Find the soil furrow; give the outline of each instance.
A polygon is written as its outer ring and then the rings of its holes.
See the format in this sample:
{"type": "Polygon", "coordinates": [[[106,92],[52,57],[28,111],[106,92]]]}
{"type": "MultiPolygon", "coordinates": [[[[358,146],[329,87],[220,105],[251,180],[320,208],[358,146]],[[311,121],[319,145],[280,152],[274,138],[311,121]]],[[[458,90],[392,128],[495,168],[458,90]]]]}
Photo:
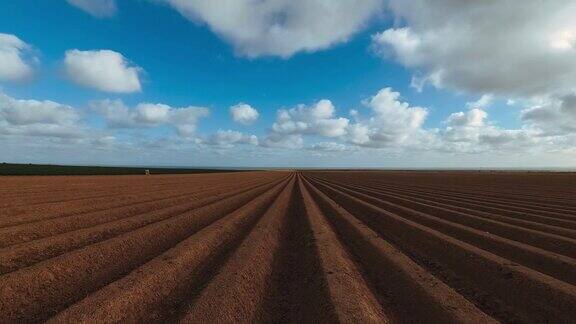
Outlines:
{"type": "MultiPolygon", "coordinates": [[[[6,216],[0,219],[0,228],[19,225],[68,216],[80,215],[90,213],[125,207],[129,207],[145,203],[152,203],[165,201],[172,199],[200,193],[212,190],[226,190],[227,187],[234,187],[235,184],[225,184],[197,187],[191,189],[181,188],[173,189],[164,194],[146,191],[139,193],[131,193],[130,198],[115,194],[109,197],[95,201],[82,201],[81,204],[74,202],[68,206],[52,205],[33,209],[13,215],[6,216]]],[[[265,182],[259,179],[259,181],[247,182],[245,184],[265,182]]]]}
{"type": "Polygon", "coordinates": [[[307,183],[312,194],[327,215],[331,215],[330,220],[353,253],[357,261],[365,271],[373,284],[383,297],[383,302],[393,314],[393,319],[398,322],[449,322],[472,323],[491,323],[495,321],[485,314],[464,298],[417,264],[388,242],[384,240],[376,233],[341,207],[318,189],[307,183]]]}
{"type": "Polygon", "coordinates": [[[223,174],[35,177],[0,177],[0,323],[30,323],[47,321],[54,323],[338,323],[572,323],[576,315],[576,177],[573,173],[525,172],[317,170],[304,172],[280,170],[223,174]]]}
{"type": "Polygon", "coordinates": [[[391,186],[387,184],[378,183],[377,185],[373,185],[373,187],[380,188],[388,188],[392,190],[405,191],[409,191],[415,194],[430,196],[447,197],[453,200],[458,200],[468,202],[473,202],[496,207],[505,207],[506,209],[524,212],[532,212],[536,211],[540,214],[544,214],[553,217],[568,217],[572,219],[576,216],[576,210],[572,209],[558,209],[551,207],[549,202],[544,202],[540,204],[528,203],[518,203],[516,198],[510,197],[501,197],[497,199],[487,199],[484,197],[473,194],[469,194],[465,192],[453,192],[445,193],[440,190],[433,188],[415,190],[397,186],[391,186]]]}
{"type": "Polygon", "coordinates": [[[267,211],[254,228],[230,258],[204,288],[185,305],[177,318],[178,322],[193,323],[203,323],[260,322],[265,316],[262,306],[266,293],[267,284],[272,274],[273,260],[280,246],[282,234],[285,229],[286,219],[292,215],[287,214],[292,201],[295,179],[293,179],[267,211]]]}
{"type": "MultiPolygon", "coordinates": [[[[574,214],[576,211],[576,206],[570,198],[574,193],[568,195],[558,205],[554,203],[555,199],[544,195],[545,199],[543,199],[543,195],[530,195],[524,198],[520,195],[510,195],[506,193],[505,188],[499,187],[495,188],[490,196],[486,196],[482,191],[478,192],[476,187],[471,187],[467,186],[456,190],[452,184],[449,190],[441,188],[447,185],[439,182],[434,182],[434,186],[412,185],[407,182],[384,182],[377,179],[358,177],[354,178],[342,178],[345,182],[350,183],[362,184],[372,186],[378,186],[387,187],[393,190],[406,190],[424,193],[431,195],[463,199],[467,199],[486,202],[491,202],[498,203],[497,201],[512,205],[509,207],[518,206],[522,207],[527,204],[535,207],[552,208],[559,208],[559,213],[570,213],[574,214]],[[495,191],[499,192],[497,196],[493,196],[495,191]]],[[[542,190],[542,187],[531,191],[532,192],[542,190]]],[[[323,177],[327,179],[332,177],[323,177]]]]}
{"type": "Polygon", "coordinates": [[[260,322],[267,323],[337,323],[337,317],[331,302],[330,293],[325,283],[322,279],[322,269],[319,257],[316,251],[314,236],[303,205],[299,186],[295,186],[292,196],[293,203],[289,206],[288,212],[289,216],[284,227],[279,248],[274,257],[270,279],[267,284],[266,293],[261,307],[263,316],[260,322]]]}
{"type": "MultiPolygon", "coordinates": [[[[87,228],[144,214],[154,212],[170,214],[177,214],[193,208],[205,197],[214,196],[219,195],[222,191],[224,196],[229,195],[229,190],[222,190],[216,189],[216,190],[199,193],[198,195],[188,195],[175,199],[170,199],[158,202],[138,204],[127,207],[108,209],[98,212],[62,217],[30,224],[21,225],[10,227],[0,229],[0,247],[5,247],[13,245],[37,240],[56,235],[81,229],[87,228]]],[[[242,186],[239,188],[248,188],[268,185],[265,183],[254,186],[254,185],[246,187],[242,186]]]]}
{"type": "Polygon", "coordinates": [[[527,249],[537,247],[550,252],[567,256],[572,259],[567,266],[576,270],[576,263],[573,259],[576,255],[576,240],[539,231],[527,229],[462,213],[451,211],[447,209],[428,205],[420,205],[416,202],[410,202],[406,207],[390,202],[387,197],[373,192],[363,192],[334,185],[333,187],[341,189],[364,200],[403,217],[409,218],[426,225],[450,233],[459,237],[475,236],[488,237],[490,241],[497,239],[497,248],[502,247],[509,241],[505,239],[526,243],[522,245],[508,242],[513,245],[527,249]],[[421,211],[416,210],[419,206],[421,211]]]}
{"type": "Polygon", "coordinates": [[[575,216],[571,214],[551,212],[547,211],[540,211],[536,212],[532,209],[528,208],[518,208],[505,204],[496,204],[484,201],[477,197],[471,198],[460,198],[457,194],[449,195],[440,194],[434,191],[415,191],[402,187],[395,186],[391,187],[387,185],[379,184],[376,186],[365,186],[374,189],[388,189],[398,193],[402,192],[412,196],[419,196],[447,201],[452,204],[456,203],[457,205],[471,206],[476,209],[492,212],[503,212],[512,215],[516,215],[520,217],[528,216],[545,219],[547,224],[552,220],[557,220],[563,222],[560,226],[567,224],[574,226],[576,222],[575,216]]]}
{"type": "Polygon", "coordinates": [[[170,310],[177,308],[179,303],[184,299],[203,276],[225,253],[226,249],[233,248],[259,217],[263,214],[286,183],[285,182],[256,197],[249,203],[192,235],[174,247],[135,270],[123,278],[114,282],[77,303],[50,320],[55,323],[103,322],[141,322],[162,321],[170,315],[170,310]]]}
{"type": "Polygon", "coordinates": [[[299,179],[299,189],[302,196],[305,211],[313,233],[316,249],[319,256],[322,270],[322,278],[326,282],[332,304],[338,321],[342,323],[381,323],[390,322],[376,297],[371,290],[348,253],[341,244],[333,230],[301,181],[299,179]]]}
{"type": "Polygon", "coordinates": [[[113,238],[37,264],[24,269],[0,276],[0,294],[4,297],[0,301],[0,322],[35,320],[41,320],[53,315],[72,303],[77,301],[97,289],[117,279],[193,234],[199,230],[235,210],[264,192],[272,186],[253,190],[203,207],[113,238]]]}
{"type": "MultiPolygon", "coordinates": [[[[506,216],[506,212],[502,213],[486,212],[481,210],[482,205],[461,203],[435,197],[425,196],[427,198],[411,193],[405,193],[400,190],[379,189],[378,191],[367,186],[353,185],[347,185],[346,187],[355,189],[364,192],[374,192],[386,196],[386,200],[420,203],[427,205],[437,206],[442,208],[474,215],[523,227],[536,230],[541,230],[548,233],[552,233],[572,238],[576,238],[576,221],[571,221],[559,220],[548,217],[542,216],[527,215],[523,214],[523,218],[506,216]]],[[[332,182],[321,180],[332,185],[332,182]]]]}
{"type": "Polygon", "coordinates": [[[248,189],[241,189],[207,197],[192,203],[181,206],[176,206],[153,212],[149,212],[131,217],[126,217],[120,220],[113,221],[95,226],[37,240],[2,249],[0,249],[0,274],[11,272],[36,263],[79,248],[105,240],[142,227],[151,224],[173,217],[177,216],[183,213],[238,194],[260,186],[256,186],[248,189]]]}
{"type": "MultiPolygon", "coordinates": [[[[118,194],[131,195],[134,187],[140,188],[144,192],[148,192],[153,191],[157,188],[169,187],[194,188],[196,182],[205,186],[217,185],[223,181],[229,181],[230,177],[219,175],[209,177],[198,175],[188,175],[177,177],[170,175],[157,175],[152,178],[146,178],[130,176],[126,177],[98,177],[99,181],[94,181],[86,180],[90,177],[69,177],[72,179],[82,179],[82,182],[60,181],[53,181],[60,186],[55,186],[52,182],[46,191],[33,190],[19,194],[17,192],[10,194],[2,195],[0,202],[0,207],[26,207],[63,202],[70,202],[76,200],[83,200],[118,194]]],[[[237,174],[235,179],[244,181],[270,175],[263,172],[259,173],[246,172],[248,173],[237,174]]],[[[4,208],[0,214],[3,215],[9,209],[4,208]]],[[[59,177],[52,177],[52,179],[63,179],[59,177]]]]}
{"type": "Polygon", "coordinates": [[[461,241],[455,239],[438,231],[387,212],[382,209],[334,189],[323,187],[342,204],[348,211],[352,211],[378,233],[387,237],[393,237],[397,245],[404,246],[408,245],[424,254],[436,263],[444,264],[444,267],[458,272],[461,277],[466,277],[484,290],[488,290],[488,295],[496,296],[507,307],[513,307],[521,318],[547,322],[569,322],[572,317],[576,316],[576,287],[525,267],[461,241]],[[532,298],[537,295],[541,298],[532,298]],[[482,272],[477,271],[482,268],[482,272]]]}

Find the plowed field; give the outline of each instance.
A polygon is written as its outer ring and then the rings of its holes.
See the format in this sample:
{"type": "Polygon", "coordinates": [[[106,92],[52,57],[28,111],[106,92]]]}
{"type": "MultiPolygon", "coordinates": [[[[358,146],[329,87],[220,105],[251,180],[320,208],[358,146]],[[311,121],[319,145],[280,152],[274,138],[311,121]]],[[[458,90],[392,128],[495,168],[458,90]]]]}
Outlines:
{"type": "Polygon", "coordinates": [[[205,323],[244,322],[471,323],[522,322],[574,323],[576,319],[576,175],[568,173],[475,172],[273,171],[216,174],[129,176],[0,177],[0,323],[40,322],[67,323],[90,322],[172,322],[205,323]]]}

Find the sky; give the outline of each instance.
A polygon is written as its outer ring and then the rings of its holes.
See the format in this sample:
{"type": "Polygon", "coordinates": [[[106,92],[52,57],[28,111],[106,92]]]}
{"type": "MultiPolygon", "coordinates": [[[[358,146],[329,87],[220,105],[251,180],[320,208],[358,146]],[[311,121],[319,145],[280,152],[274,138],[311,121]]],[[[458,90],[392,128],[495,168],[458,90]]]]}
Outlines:
{"type": "Polygon", "coordinates": [[[465,168],[551,168],[576,166],[576,19],[576,0],[554,1],[528,0],[469,1],[451,0],[51,0],[0,1],[0,161],[24,163],[229,167],[465,168]]]}

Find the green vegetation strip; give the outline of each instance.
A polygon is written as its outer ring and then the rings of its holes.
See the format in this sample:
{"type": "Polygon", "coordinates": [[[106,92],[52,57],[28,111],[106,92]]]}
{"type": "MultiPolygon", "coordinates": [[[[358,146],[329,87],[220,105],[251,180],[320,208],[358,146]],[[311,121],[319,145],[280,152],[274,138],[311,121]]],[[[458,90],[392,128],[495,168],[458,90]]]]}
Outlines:
{"type": "Polygon", "coordinates": [[[93,166],[74,166],[54,165],[26,164],[0,163],[0,174],[5,176],[10,175],[130,175],[145,174],[145,170],[149,170],[149,174],[181,174],[204,173],[214,173],[237,172],[246,171],[248,170],[215,169],[203,169],[199,168],[195,169],[185,168],[158,168],[136,167],[115,167],[93,166]]]}

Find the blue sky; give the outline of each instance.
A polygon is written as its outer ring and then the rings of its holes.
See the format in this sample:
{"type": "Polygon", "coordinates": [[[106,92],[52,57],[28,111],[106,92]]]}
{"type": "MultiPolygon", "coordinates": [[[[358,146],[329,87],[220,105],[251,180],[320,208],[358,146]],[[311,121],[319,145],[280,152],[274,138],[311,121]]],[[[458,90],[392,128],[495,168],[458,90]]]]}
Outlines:
{"type": "Polygon", "coordinates": [[[509,23],[504,14],[519,11],[504,5],[453,4],[447,9],[432,1],[347,0],[336,6],[324,1],[236,1],[231,12],[202,0],[120,1],[109,0],[31,1],[2,1],[0,10],[0,60],[0,92],[0,145],[5,146],[0,160],[18,162],[232,166],[469,167],[526,167],[573,166],[574,146],[571,103],[576,79],[575,27],[566,13],[575,10],[573,0],[560,5],[545,5],[533,0],[520,11],[544,35],[526,35],[525,25],[509,23]],[[243,102],[259,116],[248,121],[234,120],[230,108],[243,102]],[[498,35],[476,23],[479,15],[501,31],[498,35]],[[519,52],[533,44],[539,47],[532,56],[519,52]],[[16,70],[19,63],[28,68],[16,70]]]}

